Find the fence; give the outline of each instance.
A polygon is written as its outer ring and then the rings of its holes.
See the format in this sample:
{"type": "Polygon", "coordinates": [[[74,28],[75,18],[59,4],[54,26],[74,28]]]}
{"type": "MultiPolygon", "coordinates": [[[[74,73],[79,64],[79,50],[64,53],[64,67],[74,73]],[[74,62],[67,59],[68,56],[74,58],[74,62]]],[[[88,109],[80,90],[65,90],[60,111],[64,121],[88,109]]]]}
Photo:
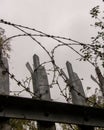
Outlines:
{"type": "MultiPolygon", "coordinates": [[[[56,122],[70,123],[77,124],[80,130],[93,130],[95,125],[96,126],[100,126],[104,127],[104,110],[100,108],[98,108],[88,107],[86,103],[86,99],[82,84],[80,79],[76,73],[73,70],[71,63],[69,62],[66,63],[67,68],[69,77],[66,76],[64,72],[62,72],[67,79],[67,83],[72,96],[72,100],[73,104],[61,103],[59,103],[51,101],[51,98],[49,85],[47,75],[44,67],[40,64],[39,57],[36,55],[33,56],[34,70],[32,68],[29,63],[25,64],[30,72],[32,78],[34,95],[31,99],[16,97],[9,96],[9,73],[7,68],[9,68],[7,60],[3,57],[1,61],[0,72],[0,100],[0,118],[1,116],[0,124],[1,130],[10,130],[11,128],[8,123],[9,118],[29,119],[33,120],[37,120],[38,128],[40,130],[56,130],[55,123],[56,122]],[[3,67],[3,63],[5,66],[7,67],[3,67]],[[5,68],[7,69],[5,72],[5,68]]],[[[18,84],[22,84],[19,81],[18,84]]]]}

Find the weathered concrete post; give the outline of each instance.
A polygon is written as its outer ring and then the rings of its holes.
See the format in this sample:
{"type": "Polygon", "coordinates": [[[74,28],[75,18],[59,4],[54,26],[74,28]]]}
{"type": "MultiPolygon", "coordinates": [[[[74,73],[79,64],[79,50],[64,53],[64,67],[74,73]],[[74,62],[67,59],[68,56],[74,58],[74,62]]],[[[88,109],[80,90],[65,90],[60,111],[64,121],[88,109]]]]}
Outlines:
{"type": "Polygon", "coordinates": [[[7,58],[5,58],[3,57],[0,63],[0,94],[9,95],[9,77],[8,73],[5,73],[5,68],[3,67],[3,63],[7,69],[9,68],[7,58]],[[3,72],[4,72],[4,73],[3,74],[3,72]]]}
{"type": "MultiPolygon", "coordinates": [[[[87,105],[86,102],[85,97],[84,99],[85,95],[81,81],[78,76],[74,71],[73,73],[73,69],[71,63],[67,61],[66,64],[68,72],[69,77],[69,81],[71,88],[69,88],[70,91],[72,96],[72,100],[73,104],[83,105],[87,105]]],[[[94,128],[92,127],[81,125],[77,127],[80,129],[78,130],[94,130],[94,128]]]]}
{"type": "MultiPolygon", "coordinates": [[[[37,96],[33,98],[36,98],[44,100],[51,100],[49,85],[47,75],[44,67],[40,65],[39,57],[36,55],[34,55],[33,58],[34,68],[34,72],[29,65],[30,64],[27,64],[28,68],[30,71],[32,78],[33,84],[33,88],[34,92],[37,96]]],[[[38,130],[56,130],[55,123],[40,121],[37,122],[38,126],[38,130]]]]}
{"type": "MultiPolygon", "coordinates": [[[[8,70],[9,68],[7,58],[1,57],[0,58],[0,94],[3,95],[9,95],[9,77],[8,73],[5,73],[5,67],[4,69],[3,64],[8,70]]],[[[11,128],[9,124],[9,119],[3,118],[1,118],[0,121],[0,130],[11,130],[11,128]]]]}
{"type": "Polygon", "coordinates": [[[78,76],[75,72],[73,72],[72,66],[70,62],[67,62],[66,64],[68,72],[70,82],[71,88],[70,89],[72,96],[72,102],[75,104],[82,105],[86,105],[86,103],[85,98],[82,98],[86,96],[85,95],[82,84],[78,76]]]}
{"type": "Polygon", "coordinates": [[[101,72],[99,68],[100,67],[96,67],[95,69],[99,82],[99,86],[101,90],[103,97],[104,99],[104,77],[101,72]]]}

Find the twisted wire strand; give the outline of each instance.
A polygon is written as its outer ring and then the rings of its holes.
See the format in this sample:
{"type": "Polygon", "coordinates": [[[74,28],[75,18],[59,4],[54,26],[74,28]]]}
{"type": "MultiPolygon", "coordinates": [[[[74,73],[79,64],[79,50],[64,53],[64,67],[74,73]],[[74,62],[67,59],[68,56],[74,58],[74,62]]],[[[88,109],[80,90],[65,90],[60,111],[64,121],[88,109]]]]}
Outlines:
{"type": "MultiPolygon", "coordinates": [[[[47,53],[51,59],[51,61],[54,66],[54,73],[56,69],[57,68],[57,70],[60,74],[60,70],[59,67],[57,67],[57,65],[55,63],[54,59],[54,55],[53,55],[56,48],[58,48],[60,46],[66,45],[75,52],[82,57],[84,56],[82,55],[78,52],[72,47],[68,44],[67,44],[64,42],[58,39],[61,39],[71,41],[76,43],[80,45],[88,45],[83,43],[82,43],[75,40],[71,40],[73,39],[63,37],[50,35],[45,33],[41,31],[39,31],[33,28],[26,27],[21,25],[15,24],[5,21],[2,19],[1,18],[0,22],[6,24],[10,25],[16,28],[24,33],[25,33],[24,36],[26,35],[30,37],[37,43],[39,44],[37,45],[40,45],[47,53]],[[23,28],[35,31],[36,32],[43,34],[39,36],[43,36],[51,38],[55,40],[60,43],[62,44],[57,45],[52,51],[52,57],[50,54],[44,46],[41,46],[43,45],[30,34],[25,31],[22,29],[20,28],[23,28]]],[[[19,86],[21,85],[24,89],[26,89],[21,83],[21,82],[17,80],[13,74],[12,74],[5,68],[7,73],[9,74],[11,78],[12,78],[16,81],[19,86]]],[[[74,88],[72,86],[72,88],[78,95],[82,97],[86,100],[92,103],[93,103],[93,102],[84,96],[78,91],[74,88]]],[[[93,63],[88,60],[89,64],[90,63],[95,67],[93,63]]],[[[99,104],[96,103],[96,106],[99,107],[100,107],[99,104]]],[[[19,37],[17,36],[12,36],[15,37],[19,37]]],[[[33,93],[32,93],[32,94],[36,95],[33,93]]],[[[55,73],[54,76],[55,78],[55,73]]],[[[36,36],[38,36],[37,34],[36,36]]],[[[63,76],[64,78],[64,75],[63,76]]]]}

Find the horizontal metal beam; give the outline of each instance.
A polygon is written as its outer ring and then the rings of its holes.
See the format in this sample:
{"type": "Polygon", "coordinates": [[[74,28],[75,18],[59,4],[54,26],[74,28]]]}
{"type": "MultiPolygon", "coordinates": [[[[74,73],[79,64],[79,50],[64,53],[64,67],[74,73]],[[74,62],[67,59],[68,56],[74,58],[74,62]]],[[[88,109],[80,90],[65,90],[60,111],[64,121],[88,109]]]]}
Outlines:
{"type": "Polygon", "coordinates": [[[55,102],[45,101],[33,99],[20,97],[10,96],[0,95],[0,118],[4,117],[9,118],[30,119],[29,120],[45,121],[56,122],[68,123],[84,125],[93,126],[99,126],[104,127],[104,109],[90,107],[77,105],[63,103],[59,102],[55,102]]]}

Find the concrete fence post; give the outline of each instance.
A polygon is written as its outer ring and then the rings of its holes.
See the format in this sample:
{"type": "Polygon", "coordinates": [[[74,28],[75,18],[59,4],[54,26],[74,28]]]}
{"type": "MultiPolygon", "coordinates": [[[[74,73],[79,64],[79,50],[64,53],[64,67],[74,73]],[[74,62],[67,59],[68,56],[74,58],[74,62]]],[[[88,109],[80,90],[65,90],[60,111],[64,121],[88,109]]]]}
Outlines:
{"type": "Polygon", "coordinates": [[[104,77],[101,72],[99,68],[100,67],[96,67],[95,69],[99,82],[99,86],[101,90],[103,96],[104,98],[104,77]]]}
{"type": "MultiPolygon", "coordinates": [[[[73,104],[82,105],[87,105],[86,102],[85,95],[81,81],[77,74],[74,72],[73,73],[73,69],[71,63],[67,61],[66,64],[68,72],[69,77],[69,81],[71,88],[69,88],[70,91],[72,96],[72,100],[73,104]]],[[[94,128],[89,126],[79,125],[78,128],[80,130],[94,130],[94,128]]]]}
{"type": "MultiPolygon", "coordinates": [[[[44,100],[50,100],[51,102],[50,90],[48,81],[47,74],[44,67],[40,65],[39,57],[36,55],[34,55],[33,58],[33,64],[34,70],[32,70],[29,64],[29,62],[27,65],[32,77],[33,85],[33,90],[36,95],[36,96],[33,97],[39,99],[44,100]]],[[[56,130],[55,123],[47,122],[43,121],[39,121],[37,122],[38,130],[56,130]]]]}
{"type": "MultiPolygon", "coordinates": [[[[4,66],[8,69],[9,69],[8,62],[7,58],[3,57],[1,57],[0,62],[0,95],[9,95],[9,77],[8,73],[5,73],[5,68],[2,66],[4,66]]],[[[11,126],[9,124],[9,119],[7,118],[1,118],[0,121],[0,130],[11,130],[11,126]]]]}

